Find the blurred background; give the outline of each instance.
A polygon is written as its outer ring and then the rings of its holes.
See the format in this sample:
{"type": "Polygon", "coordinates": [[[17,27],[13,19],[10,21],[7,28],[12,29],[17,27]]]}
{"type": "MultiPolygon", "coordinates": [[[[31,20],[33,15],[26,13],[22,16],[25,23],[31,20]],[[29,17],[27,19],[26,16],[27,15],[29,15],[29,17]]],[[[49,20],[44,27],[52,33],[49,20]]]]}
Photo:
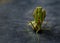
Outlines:
{"type": "Polygon", "coordinates": [[[60,0],[0,0],[0,43],[60,43],[60,0]],[[43,7],[46,11],[46,16],[45,21],[48,21],[48,26],[50,27],[50,31],[45,31],[44,33],[40,34],[35,34],[30,26],[28,26],[28,21],[34,20],[33,19],[33,15],[32,17],[33,10],[38,6],[42,6],[42,9],[43,7]]]}

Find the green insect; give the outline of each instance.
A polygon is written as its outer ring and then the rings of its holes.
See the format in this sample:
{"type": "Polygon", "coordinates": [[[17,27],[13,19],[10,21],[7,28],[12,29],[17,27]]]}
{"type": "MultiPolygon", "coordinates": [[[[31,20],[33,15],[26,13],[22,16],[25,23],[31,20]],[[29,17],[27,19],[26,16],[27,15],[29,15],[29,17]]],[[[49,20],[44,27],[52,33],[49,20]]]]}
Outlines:
{"type": "Polygon", "coordinates": [[[44,20],[46,16],[46,12],[43,8],[42,10],[42,7],[38,6],[40,7],[36,7],[36,9],[34,9],[33,13],[34,21],[31,21],[30,23],[32,26],[35,31],[36,29],[36,34],[40,29],[41,31],[41,27],[44,20]]]}

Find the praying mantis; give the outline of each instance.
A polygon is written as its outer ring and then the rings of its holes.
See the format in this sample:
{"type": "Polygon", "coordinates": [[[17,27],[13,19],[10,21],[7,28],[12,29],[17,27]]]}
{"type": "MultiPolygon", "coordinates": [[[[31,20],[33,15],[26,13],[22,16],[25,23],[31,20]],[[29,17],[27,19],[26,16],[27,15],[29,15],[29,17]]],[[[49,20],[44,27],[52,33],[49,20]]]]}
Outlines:
{"type": "Polygon", "coordinates": [[[34,20],[29,22],[29,25],[31,25],[34,31],[35,29],[36,33],[42,29],[42,24],[45,19],[46,15],[46,11],[44,9],[43,10],[41,6],[39,6],[35,8],[33,12],[33,14],[34,20]]]}

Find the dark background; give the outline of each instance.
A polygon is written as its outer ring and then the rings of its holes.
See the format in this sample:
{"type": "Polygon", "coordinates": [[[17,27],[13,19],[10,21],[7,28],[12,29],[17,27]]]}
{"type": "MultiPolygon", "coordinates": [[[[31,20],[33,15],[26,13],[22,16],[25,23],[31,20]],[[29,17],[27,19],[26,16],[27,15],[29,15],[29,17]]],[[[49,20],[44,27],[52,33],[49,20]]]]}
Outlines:
{"type": "Polygon", "coordinates": [[[60,0],[0,0],[0,43],[60,43],[60,0]],[[28,26],[27,22],[33,20],[33,18],[32,13],[34,8],[38,6],[41,6],[45,9],[47,13],[46,18],[45,20],[48,21],[48,26],[50,27],[50,31],[47,31],[41,34],[35,34],[32,30],[32,28],[28,26]],[[38,39],[39,37],[39,41],[38,39]]]}

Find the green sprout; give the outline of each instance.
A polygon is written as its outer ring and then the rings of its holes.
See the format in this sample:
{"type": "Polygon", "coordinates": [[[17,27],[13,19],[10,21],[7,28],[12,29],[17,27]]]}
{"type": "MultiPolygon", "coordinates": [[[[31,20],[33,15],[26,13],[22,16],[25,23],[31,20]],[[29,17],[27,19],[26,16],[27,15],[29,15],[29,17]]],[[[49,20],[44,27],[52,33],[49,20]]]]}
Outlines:
{"type": "Polygon", "coordinates": [[[36,29],[36,33],[40,30],[42,29],[42,24],[45,19],[46,15],[46,11],[43,9],[41,9],[43,8],[39,6],[38,8],[37,6],[35,10],[34,8],[33,14],[34,20],[29,23],[33,28],[35,31],[36,29]]]}

